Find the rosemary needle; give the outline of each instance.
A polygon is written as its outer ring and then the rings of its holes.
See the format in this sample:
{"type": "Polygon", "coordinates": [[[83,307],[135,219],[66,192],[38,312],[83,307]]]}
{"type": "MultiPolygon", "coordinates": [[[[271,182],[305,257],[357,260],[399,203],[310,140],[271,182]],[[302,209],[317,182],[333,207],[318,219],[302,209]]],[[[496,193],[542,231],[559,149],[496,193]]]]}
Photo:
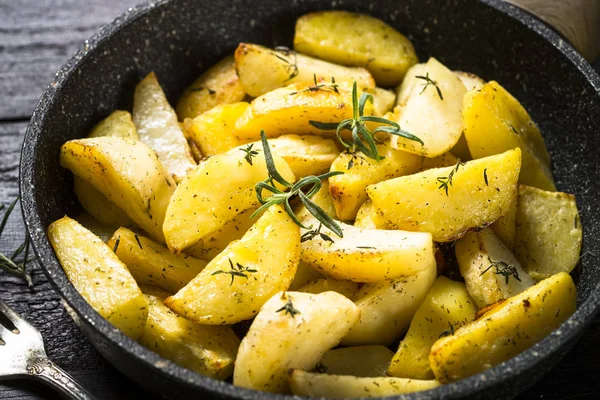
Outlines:
{"type": "MultiPolygon", "coordinates": [[[[30,244],[29,237],[26,235],[24,242],[14,251],[10,257],[0,252],[0,268],[15,276],[19,277],[25,280],[30,288],[34,285],[30,276],[26,270],[26,266],[29,259],[29,252],[30,244]],[[20,257],[21,261],[17,261],[20,257]]],[[[0,223],[0,238],[4,230],[9,218],[16,205],[19,200],[18,196],[6,210],[0,223]]],[[[0,206],[0,210],[4,210],[4,205],[0,206]]]]}

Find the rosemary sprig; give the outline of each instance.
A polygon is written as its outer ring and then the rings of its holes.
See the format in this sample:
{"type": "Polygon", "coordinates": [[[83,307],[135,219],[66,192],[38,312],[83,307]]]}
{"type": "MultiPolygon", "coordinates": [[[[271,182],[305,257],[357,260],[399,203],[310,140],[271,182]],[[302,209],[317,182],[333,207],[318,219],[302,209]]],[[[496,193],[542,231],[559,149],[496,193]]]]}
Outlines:
{"type": "Polygon", "coordinates": [[[299,74],[299,70],[297,64],[297,53],[287,47],[283,46],[276,46],[273,53],[275,57],[286,63],[286,72],[288,73],[288,77],[285,81],[291,80],[299,74]],[[285,57],[277,53],[277,52],[284,53],[285,57]]]}
{"type": "Polygon", "coordinates": [[[522,282],[518,274],[516,267],[507,263],[503,261],[492,261],[488,255],[488,260],[491,264],[479,275],[481,276],[485,273],[492,268],[496,268],[495,274],[505,276],[505,283],[508,284],[509,279],[511,276],[520,282],[522,282]]]}
{"type": "Polygon", "coordinates": [[[253,163],[252,158],[257,156],[260,153],[256,150],[252,150],[254,143],[252,143],[241,149],[239,149],[245,153],[244,159],[249,163],[247,164],[253,165],[253,163]]]}
{"type": "Polygon", "coordinates": [[[322,224],[320,223],[317,229],[315,229],[305,232],[301,237],[301,243],[307,241],[312,240],[315,236],[320,236],[322,240],[327,241],[334,243],[333,239],[328,235],[324,233],[321,232],[322,224]]]}
{"type": "Polygon", "coordinates": [[[323,364],[324,363],[318,362],[315,366],[313,370],[313,372],[320,373],[326,373],[328,369],[328,367],[323,364]]]}
{"type": "Polygon", "coordinates": [[[489,185],[487,173],[487,168],[485,168],[483,172],[484,179],[486,186],[490,186],[489,185]]]}
{"type": "Polygon", "coordinates": [[[247,273],[256,273],[257,271],[256,269],[252,269],[244,266],[237,262],[234,264],[231,259],[228,259],[231,269],[228,271],[220,270],[214,271],[211,275],[227,274],[231,274],[231,279],[230,286],[232,285],[236,276],[241,277],[248,279],[247,273]]]}
{"type": "Polygon", "coordinates": [[[289,314],[290,316],[295,317],[295,315],[300,314],[300,313],[301,312],[294,308],[291,297],[288,296],[287,302],[286,302],[284,306],[277,310],[275,311],[278,312],[284,312],[284,314],[289,314]]]}
{"type": "MultiPolygon", "coordinates": [[[[26,269],[27,262],[30,261],[29,257],[30,241],[28,236],[26,235],[24,242],[14,251],[10,257],[9,257],[4,254],[0,253],[0,268],[15,276],[19,277],[25,280],[30,288],[33,286],[32,280],[26,269]],[[21,261],[17,261],[20,257],[21,261]]],[[[0,238],[3,232],[9,217],[14,209],[19,199],[18,197],[8,206],[0,223],[0,238]]],[[[0,210],[4,210],[4,205],[0,205],[0,210]]]]}
{"type": "Polygon", "coordinates": [[[262,205],[250,216],[253,218],[271,206],[281,204],[294,222],[299,226],[305,229],[312,229],[312,226],[308,227],[301,223],[292,209],[290,202],[293,198],[298,198],[302,204],[306,207],[307,211],[311,214],[322,224],[340,237],[343,237],[343,233],[339,225],[330,217],[325,212],[325,211],[309,199],[322,188],[322,180],[344,173],[340,171],[334,171],[316,176],[307,176],[292,184],[285,180],[276,169],[275,165],[265,133],[261,130],[261,139],[267,168],[269,177],[264,181],[257,183],[255,187],[257,198],[262,205]],[[271,196],[265,198],[263,195],[264,190],[271,192],[271,196]],[[283,186],[285,190],[280,190],[275,185],[276,182],[283,186]],[[302,190],[306,189],[306,194],[302,190]]]}
{"type": "Polygon", "coordinates": [[[454,335],[455,331],[455,329],[452,323],[449,322],[448,325],[449,325],[449,329],[442,332],[439,336],[439,338],[449,336],[454,335]]]}
{"type": "Polygon", "coordinates": [[[437,177],[437,181],[441,184],[438,188],[439,189],[444,189],[447,196],[449,195],[449,187],[453,186],[453,178],[456,172],[457,172],[459,168],[462,164],[460,160],[459,158],[454,168],[451,171],[448,176],[442,177],[437,177]]]}
{"type": "Polygon", "coordinates": [[[289,93],[290,95],[294,95],[298,93],[309,92],[316,92],[320,91],[329,92],[339,93],[338,86],[335,82],[335,78],[331,76],[331,84],[322,83],[318,84],[316,74],[313,74],[314,85],[310,86],[303,90],[289,93]]]}
{"type": "Polygon", "coordinates": [[[402,137],[424,144],[422,140],[416,136],[406,131],[402,130],[397,123],[381,117],[364,115],[364,109],[367,101],[373,102],[373,95],[363,92],[358,99],[357,83],[354,81],[352,92],[353,117],[344,120],[338,123],[325,123],[311,120],[309,123],[316,128],[322,130],[335,130],[338,141],[347,149],[351,149],[352,153],[358,150],[364,153],[368,157],[379,161],[384,158],[378,152],[375,140],[375,134],[378,132],[383,132],[402,137]],[[341,133],[345,130],[352,132],[352,141],[348,142],[341,137],[341,133]],[[383,124],[372,131],[366,125],[367,122],[373,122],[383,124]]]}
{"type": "Polygon", "coordinates": [[[430,85],[434,87],[436,87],[435,88],[440,99],[441,100],[443,100],[443,98],[441,90],[439,87],[437,82],[429,77],[429,72],[427,72],[425,76],[415,76],[415,78],[424,80],[426,82],[423,84],[423,88],[420,94],[422,94],[430,85]]]}

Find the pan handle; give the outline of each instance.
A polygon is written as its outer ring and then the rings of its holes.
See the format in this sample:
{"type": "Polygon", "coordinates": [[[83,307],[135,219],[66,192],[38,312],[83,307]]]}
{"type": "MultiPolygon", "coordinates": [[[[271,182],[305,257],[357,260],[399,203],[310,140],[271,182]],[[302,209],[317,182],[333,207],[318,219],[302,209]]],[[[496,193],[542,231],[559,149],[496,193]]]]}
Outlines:
{"type": "Polygon", "coordinates": [[[590,62],[595,61],[600,54],[600,0],[504,0],[522,8],[541,19],[559,32],[590,62]]]}

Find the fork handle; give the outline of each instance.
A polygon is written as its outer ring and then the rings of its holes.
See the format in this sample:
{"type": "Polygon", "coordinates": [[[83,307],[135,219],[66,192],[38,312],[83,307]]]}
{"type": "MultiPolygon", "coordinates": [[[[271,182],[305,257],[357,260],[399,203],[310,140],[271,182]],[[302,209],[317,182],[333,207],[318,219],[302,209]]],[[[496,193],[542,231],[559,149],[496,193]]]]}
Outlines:
{"type": "Polygon", "coordinates": [[[54,363],[47,358],[36,358],[28,360],[27,371],[30,377],[44,382],[52,386],[68,399],[83,400],[96,400],[96,398],[80,385],[68,374],[54,363]]]}

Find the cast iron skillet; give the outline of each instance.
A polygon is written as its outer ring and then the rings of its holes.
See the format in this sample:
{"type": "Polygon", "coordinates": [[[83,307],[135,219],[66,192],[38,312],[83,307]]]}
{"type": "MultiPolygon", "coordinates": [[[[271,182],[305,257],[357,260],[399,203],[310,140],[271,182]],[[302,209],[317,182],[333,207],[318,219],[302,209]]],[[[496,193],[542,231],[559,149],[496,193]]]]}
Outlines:
{"type": "Polygon", "coordinates": [[[522,102],[540,126],[554,161],[554,172],[558,189],[576,194],[584,230],[584,256],[575,275],[579,291],[577,312],[556,331],[522,354],[479,375],[430,391],[399,397],[421,399],[470,397],[475,398],[508,398],[522,391],[538,379],[567,352],[600,308],[600,265],[590,253],[600,254],[600,216],[597,209],[600,196],[600,167],[595,152],[600,146],[600,78],[572,47],[534,18],[514,7],[497,0],[393,0],[385,1],[345,0],[245,1],[241,0],[213,1],[175,0],[133,8],[99,32],[58,72],[38,103],[26,133],[21,160],[20,181],[24,218],[37,255],[49,279],[65,301],[79,325],[97,349],[124,374],[149,390],[173,398],[213,396],[223,398],[291,398],[284,396],[272,396],[203,377],[180,367],[147,350],[115,329],[89,306],[69,282],[52,250],[45,233],[50,223],[68,213],[73,214],[79,211],[73,196],[71,172],[58,167],[59,149],[66,140],[84,137],[93,125],[116,108],[130,108],[134,85],[149,71],[155,70],[172,103],[199,73],[233,50],[241,40],[269,45],[291,45],[295,18],[306,12],[334,8],[363,12],[382,19],[410,37],[422,61],[433,55],[453,69],[471,71],[487,80],[496,79],[522,102]]]}

